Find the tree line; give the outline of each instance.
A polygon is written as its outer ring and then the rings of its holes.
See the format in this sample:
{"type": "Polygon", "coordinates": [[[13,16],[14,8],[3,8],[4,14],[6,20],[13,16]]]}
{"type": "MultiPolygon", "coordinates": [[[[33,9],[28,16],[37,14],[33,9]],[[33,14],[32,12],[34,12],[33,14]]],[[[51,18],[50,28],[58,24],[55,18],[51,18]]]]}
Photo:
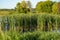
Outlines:
{"type": "Polygon", "coordinates": [[[59,9],[60,11],[60,7],[58,6],[60,6],[60,2],[54,2],[49,0],[47,1],[41,1],[37,3],[35,8],[32,8],[31,2],[29,1],[25,2],[25,1],[20,2],[22,3],[19,2],[17,3],[16,8],[15,8],[17,12],[22,13],[35,12],[33,11],[40,13],[60,13],[59,9]]]}

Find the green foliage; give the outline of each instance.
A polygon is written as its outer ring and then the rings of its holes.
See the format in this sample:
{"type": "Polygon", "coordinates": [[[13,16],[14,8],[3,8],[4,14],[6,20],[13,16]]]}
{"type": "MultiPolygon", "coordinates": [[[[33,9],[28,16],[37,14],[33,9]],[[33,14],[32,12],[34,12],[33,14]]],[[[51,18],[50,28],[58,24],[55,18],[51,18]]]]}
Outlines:
{"type": "Polygon", "coordinates": [[[33,11],[31,9],[31,5],[30,1],[27,1],[27,3],[24,1],[20,2],[22,3],[17,3],[16,7],[16,11],[19,13],[25,13],[33,11]]]}
{"type": "MultiPolygon", "coordinates": [[[[0,36],[0,38],[3,37],[7,38],[5,39],[8,40],[60,40],[60,33],[56,32],[49,32],[37,31],[31,32],[21,33],[14,31],[10,32],[12,31],[9,31],[5,32],[6,33],[2,36],[0,36]]],[[[3,40],[3,39],[4,38],[0,39],[3,40]]],[[[3,33],[2,32],[2,34],[3,34],[3,33]]]]}
{"type": "Polygon", "coordinates": [[[52,8],[53,2],[51,1],[47,1],[43,2],[39,2],[36,6],[36,10],[41,13],[41,12],[45,12],[50,13],[52,12],[52,8]]]}
{"type": "Polygon", "coordinates": [[[0,25],[1,26],[1,30],[0,30],[0,38],[1,40],[5,40],[6,39],[6,40],[57,40],[57,39],[60,40],[60,33],[57,32],[58,29],[60,28],[60,16],[59,15],[56,15],[54,14],[54,15],[53,14],[31,14],[31,13],[30,14],[12,14],[12,15],[3,15],[3,16],[0,16],[0,17],[2,20],[0,20],[0,22],[1,24],[0,25]],[[5,29],[6,28],[6,23],[8,26],[7,27],[9,27],[9,31],[8,28],[7,29],[5,29]],[[34,31],[34,32],[28,32],[28,31],[34,31]],[[35,30],[39,30],[39,31],[35,31],[35,30]],[[56,32],[54,32],[54,30],[56,30],[56,32]],[[25,32],[24,34],[23,32],[25,32]],[[50,32],[53,31],[53,32],[50,32]],[[4,32],[3,31],[4,30],[4,32]],[[5,31],[5,30],[7,30],[5,31]],[[46,32],[46,31],[48,31],[46,32]],[[2,30],[2,31],[1,30],[2,30]],[[26,32],[27,31],[27,32],[26,32]],[[43,31],[43,32],[42,31],[43,31]]]}
{"type": "Polygon", "coordinates": [[[17,3],[16,10],[20,13],[27,13],[28,9],[27,10],[27,5],[25,1],[22,1],[22,3],[17,3]]]}
{"type": "Polygon", "coordinates": [[[27,1],[27,5],[29,10],[30,10],[31,13],[32,11],[32,6],[30,1],[27,1]]]}
{"type": "Polygon", "coordinates": [[[38,30],[45,31],[50,31],[59,29],[60,27],[59,28],[60,23],[60,19],[59,15],[47,14],[33,14],[29,13],[31,14],[19,14],[5,15],[0,17],[1,19],[0,23],[1,29],[5,31],[5,30],[8,31],[6,30],[10,30],[13,31],[11,30],[23,31],[21,32],[28,31],[38,30]]]}
{"type": "Polygon", "coordinates": [[[17,3],[16,10],[19,12],[23,12],[23,11],[22,7],[20,3],[17,3]]]}
{"type": "Polygon", "coordinates": [[[5,36],[4,31],[3,33],[0,29],[0,40],[5,40],[6,39],[5,36]]]}
{"type": "Polygon", "coordinates": [[[54,5],[52,6],[52,10],[54,14],[55,13],[59,14],[60,12],[60,3],[58,2],[54,3],[54,5]]]}

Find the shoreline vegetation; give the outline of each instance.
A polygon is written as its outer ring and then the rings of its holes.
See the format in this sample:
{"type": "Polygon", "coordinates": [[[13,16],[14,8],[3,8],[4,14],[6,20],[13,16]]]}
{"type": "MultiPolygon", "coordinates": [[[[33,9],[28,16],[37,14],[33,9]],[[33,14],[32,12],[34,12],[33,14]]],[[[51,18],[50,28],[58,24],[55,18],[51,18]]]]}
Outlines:
{"type": "Polygon", "coordinates": [[[27,1],[23,0],[24,1],[20,2],[17,3],[15,8],[13,9],[0,9],[0,40],[60,40],[60,2],[54,2],[51,0],[42,1],[38,2],[35,8],[32,8],[31,2],[29,1],[25,2],[27,1]]]}
{"type": "Polygon", "coordinates": [[[39,14],[40,13],[36,14],[37,13],[31,14],[32,13],[28,14],[18,14],[6,15],[0,16],[0,29],[4,31],[7,30],[8,31],[14,29],[12,30],[16,30],[20,31],[18,30],[23,31],[31,31],[35,30],[46,31],[59,30],[60,26],[60,16],[55,14],[47,14],[45,13],[41,14],[43,13],[39,14]]]}

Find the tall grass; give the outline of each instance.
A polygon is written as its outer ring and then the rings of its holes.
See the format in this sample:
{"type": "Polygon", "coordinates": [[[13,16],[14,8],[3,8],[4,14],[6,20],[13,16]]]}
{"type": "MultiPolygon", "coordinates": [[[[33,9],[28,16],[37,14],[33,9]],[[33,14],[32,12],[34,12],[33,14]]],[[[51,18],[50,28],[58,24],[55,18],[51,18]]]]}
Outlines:
{"type": "Polygon", "coordinates": [[[0,40],[5,40],[5,33],[4,32],[0,30],[0,40]]]}
{"type": "Polygon", "coordinates": [[[0,15],[0,40],[60,40],[60,33],[56,32],[50,32],[54,30],[59,30],[60,28],[60,16],[59,15],[47,14],[37,14],[33,13],[35,14],[19,14],[5,15],[0,15]],[[35,32],[28,32],[30,31],[34,31],[35,32]],[[35,31],[37,30],[38,30],[40,31],[35,31]],[[44,31],[44,32],[43,33],[43,31],[44,31]],[[46,31],[47,31],[47,32],[46,33],[46,31]],[[26,33],[23,33],[24,32],[26,33]]]}
{"type": "Polygon", "coordinates": [[[12,31],[12,30],[24,32],[25,31],[31,31],[35,30],[46,31],[58,30],[60,27],[60,16],[59,15],[47,14],[37,14],[33,13],[35,14],[18,14],[6,15],[0,16],[0,21],[1,19],[0,24],[1,24],[0,27],[1,25],[1,30],[2,30],[6,31],[4,30],[8,31],[8,30],[12,31]]]}

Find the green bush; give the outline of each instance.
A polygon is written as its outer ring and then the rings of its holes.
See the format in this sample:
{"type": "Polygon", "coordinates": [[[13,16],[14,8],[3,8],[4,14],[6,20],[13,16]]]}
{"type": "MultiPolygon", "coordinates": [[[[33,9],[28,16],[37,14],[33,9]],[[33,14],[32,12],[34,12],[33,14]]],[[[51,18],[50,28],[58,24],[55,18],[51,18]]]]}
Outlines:
{"type": "Polygon", "coordinates": [[[52,11],[52,6],[54,2],[50,1],[45,1],[43,2],[39,2],[36,6],[36,10],[41,13],[42,12],[51,13],[52,11]]]}

